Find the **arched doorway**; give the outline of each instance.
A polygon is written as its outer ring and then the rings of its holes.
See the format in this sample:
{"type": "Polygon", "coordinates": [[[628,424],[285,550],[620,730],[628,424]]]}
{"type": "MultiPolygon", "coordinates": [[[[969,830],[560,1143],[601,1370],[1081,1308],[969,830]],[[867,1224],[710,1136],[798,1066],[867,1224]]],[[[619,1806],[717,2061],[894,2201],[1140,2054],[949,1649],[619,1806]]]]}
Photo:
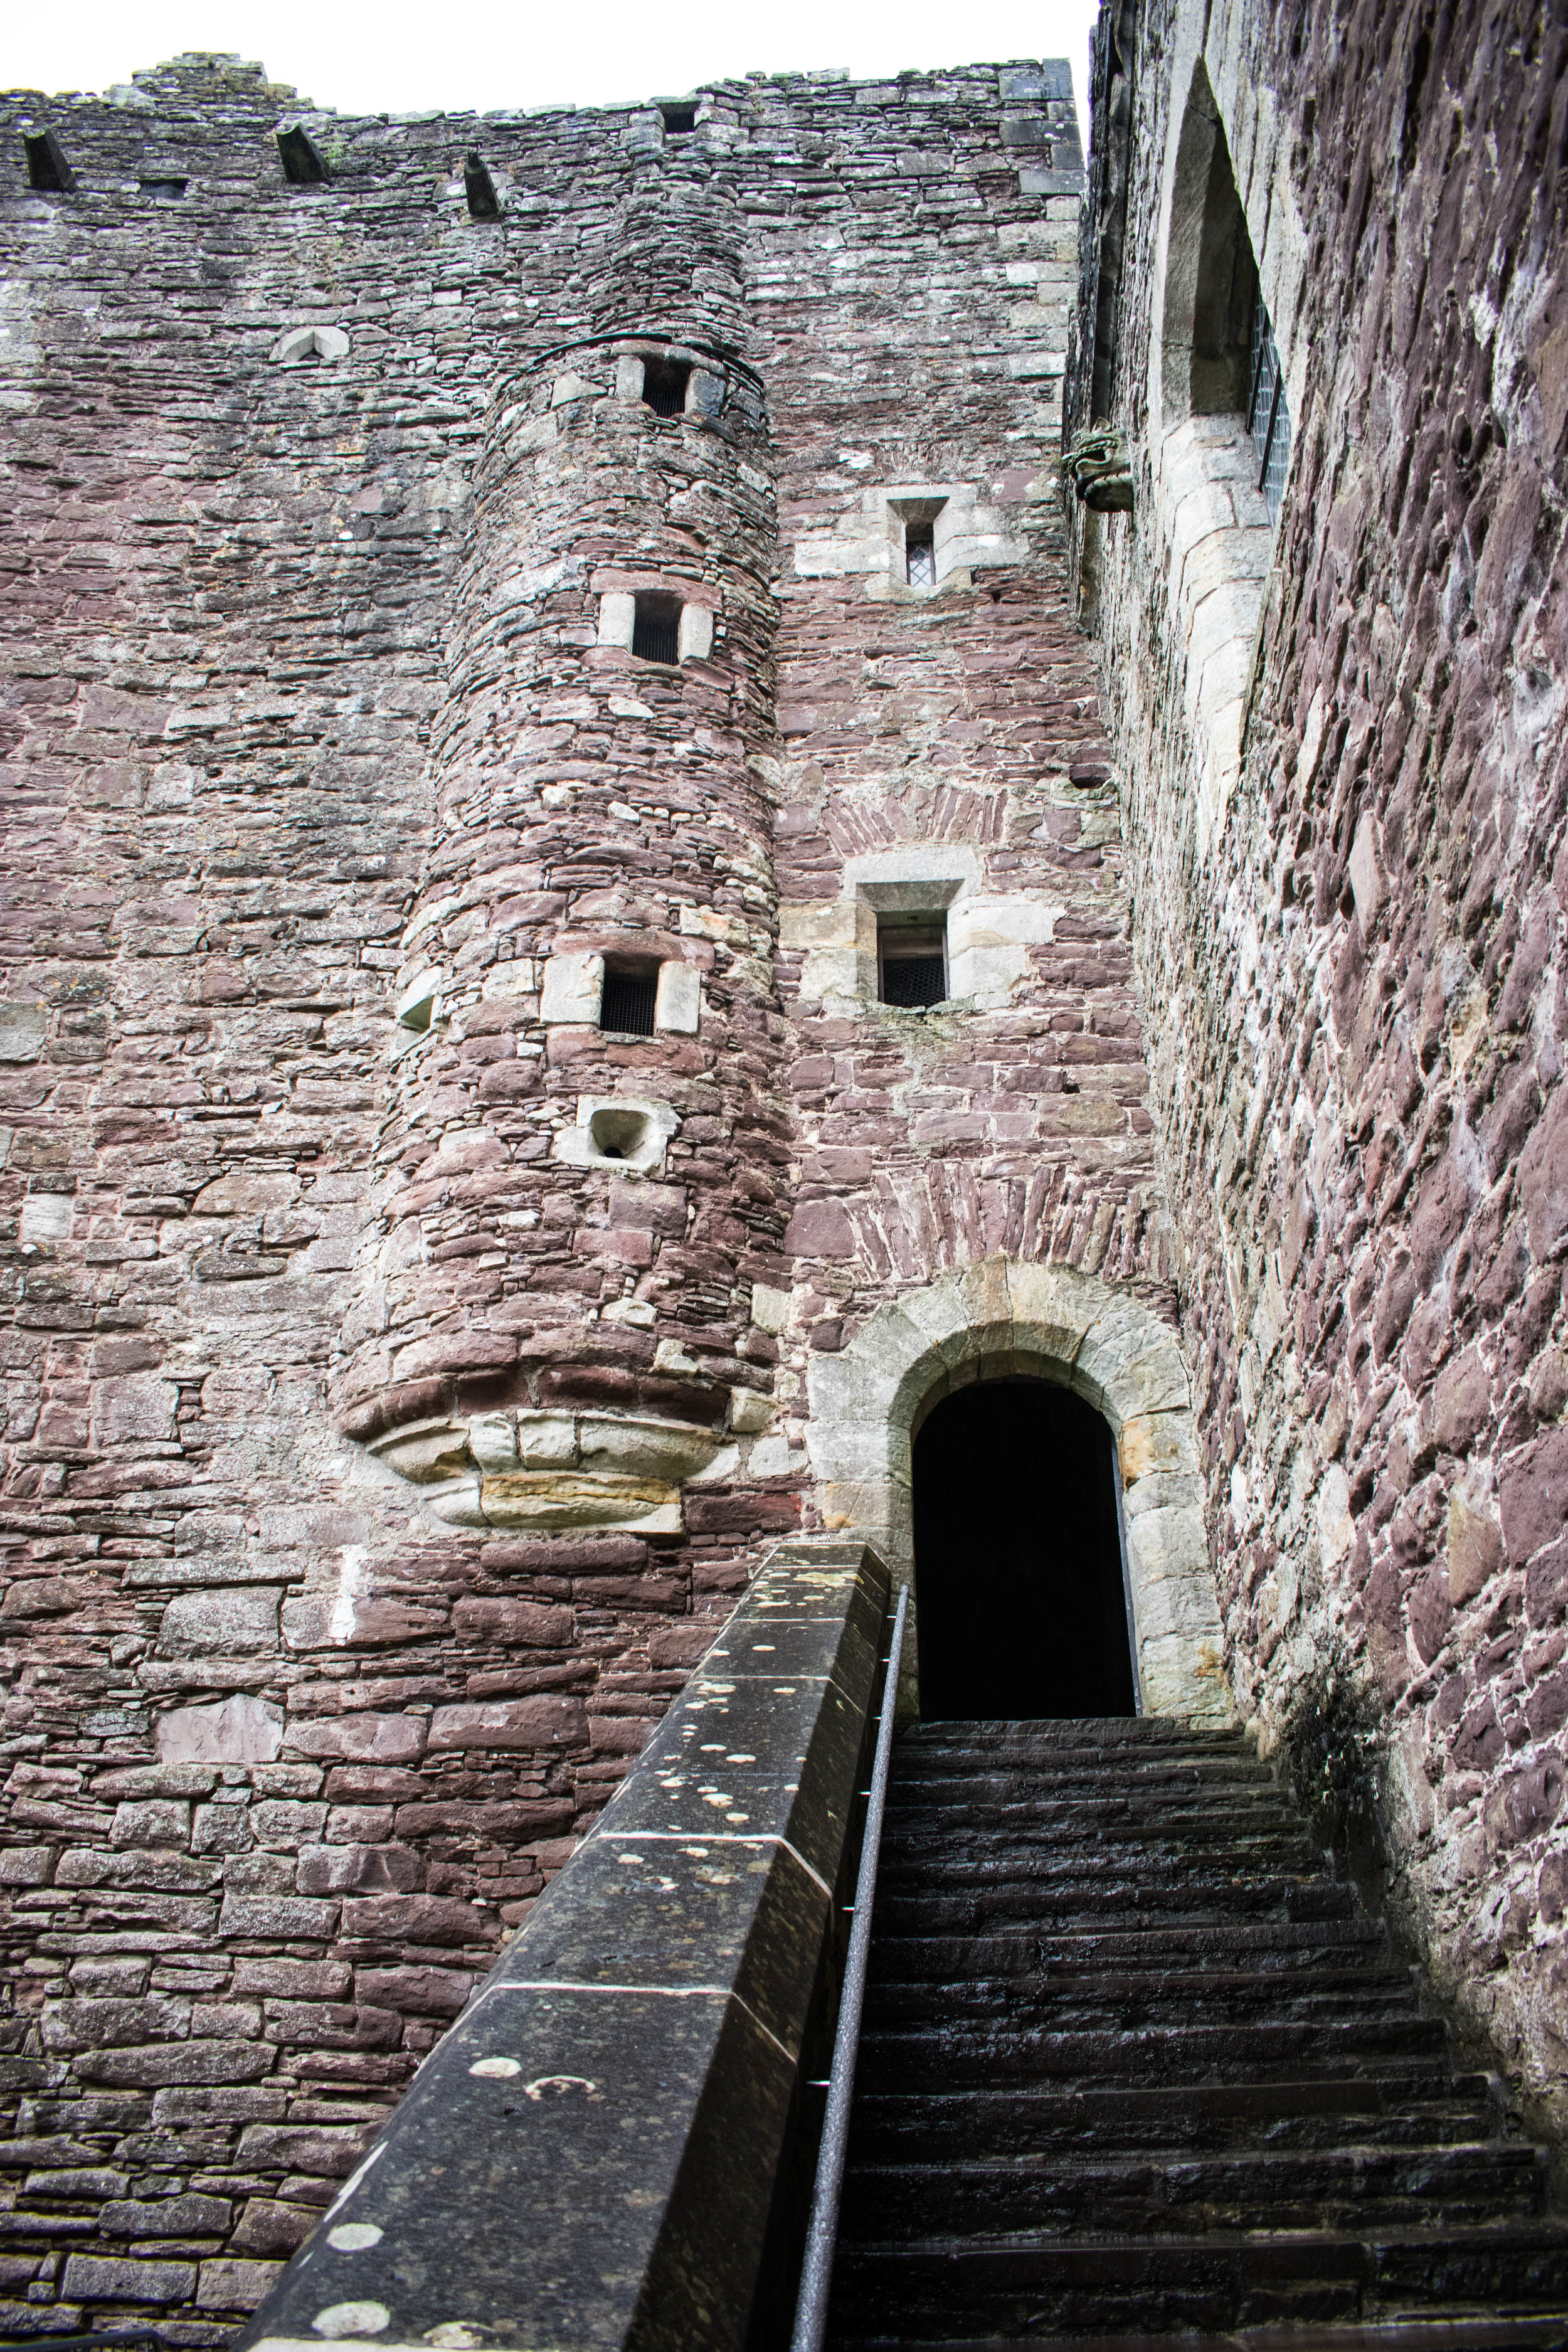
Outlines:
{"type": "Polygon", "coordinates": [[[1088,1402],[1047,1380],[1019,1378],[978,1381],[945,1397],[927,1416],[913,1444],[913,1506],[921,1717],[928,1719],[1037,1718],[1131,1715],[1135,1706],[1110,1431],[1088,1402]]]}

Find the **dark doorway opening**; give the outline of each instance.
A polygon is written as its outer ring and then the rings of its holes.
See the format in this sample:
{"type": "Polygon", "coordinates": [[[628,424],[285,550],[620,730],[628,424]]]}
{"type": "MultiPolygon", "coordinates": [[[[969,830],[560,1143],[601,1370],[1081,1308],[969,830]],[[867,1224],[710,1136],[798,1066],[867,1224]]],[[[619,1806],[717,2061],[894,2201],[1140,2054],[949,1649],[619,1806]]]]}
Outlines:
{"type": "Polygon", "coordinates": [[[1135,1707],[1110,1428],[1087,1402],[1045,1380],[978,1382],[947,1398],[930,1413],[914,1444],[913,1486],[921,1716],[928,1719],[1035,1719],[1131,1715],[1135,1707]]]}

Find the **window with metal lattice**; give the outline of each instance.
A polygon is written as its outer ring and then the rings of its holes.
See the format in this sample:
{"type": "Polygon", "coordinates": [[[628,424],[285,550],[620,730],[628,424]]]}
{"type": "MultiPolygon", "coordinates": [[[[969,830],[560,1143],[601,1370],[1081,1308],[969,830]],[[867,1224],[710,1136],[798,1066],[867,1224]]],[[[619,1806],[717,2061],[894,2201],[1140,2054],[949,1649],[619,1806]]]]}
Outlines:
{"type": "Polygon", "coordinates": [[[604,974],[600,1018],[600,1030],[622,1034],[646,1037],[654,1035],[658,972],[657,964],[606,963],[604,974]]]}
{"type": "Polygon", "coordinates": [[[929,1007],[943,1002],[947,994],[945,920],[925,918],[916,921],[885,918],[878,926],[879,996],[884,1003],[908,1009],[929,1007]]]}
{"type": "Polygon", "coordinates": [[[1278,521],[1289,456],[1291,426],[1280,359],[1268,313],[1259,295],[1254,302],[1247,427],[1259,467],[1258,486],[1267,502],[1270,521],[1278,521]]]}
{"type": "Polygon", "coordinates": [[[632,649],[633,656],[651,662],[673,665],[679,661],[680,602],[676,598],[655,594],[638,594],[636,599],[632,649]]]}
{"type": "Polygon", "coordinates": [[[685,411],[691,370],[690,365],[669,360],[649,360],[645,362],[643,399],[658,416],[681,415],[685,411]]]}
{"type": "Polygon", "coordinates": [[[906,535],[906,576],[908,584],[912,588],[929,589],[935,586],[935,556],[932,523],[909,527],[906,535]]]}

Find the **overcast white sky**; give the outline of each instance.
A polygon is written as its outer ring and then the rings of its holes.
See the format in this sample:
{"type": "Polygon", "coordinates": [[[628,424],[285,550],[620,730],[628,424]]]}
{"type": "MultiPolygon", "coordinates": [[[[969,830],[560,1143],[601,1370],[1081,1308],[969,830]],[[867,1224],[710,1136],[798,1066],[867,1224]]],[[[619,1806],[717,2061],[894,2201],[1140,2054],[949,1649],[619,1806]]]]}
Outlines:
{"type": "Polygon", "coordinates": [[[745,0],[597,0],[595,5],[464,0],[437,8],[419,0],[89,0],[46,6],[12,0],[0,37],[0,88],[98,91],[189,48],[237,51],[319,105],[353,113],[581,105],[680,94],[705,80],[767,71],[846,67],[858,77],[965,63],[1065,56],[1071,63],[1081,124],[1086,111],[1086,69],[1093,0],[798,0],[785,9],[748,7],[745,0]]]}

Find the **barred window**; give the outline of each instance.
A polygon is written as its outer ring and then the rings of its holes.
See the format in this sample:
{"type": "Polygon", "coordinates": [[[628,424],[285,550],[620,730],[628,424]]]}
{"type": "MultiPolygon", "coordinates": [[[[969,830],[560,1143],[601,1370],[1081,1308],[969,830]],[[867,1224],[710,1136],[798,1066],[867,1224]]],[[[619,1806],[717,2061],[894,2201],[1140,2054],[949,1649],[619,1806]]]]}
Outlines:
{"type": "Polygon", "coordinates": [[[917,922],[889,918],[878,923],[879,998],[885,1003],[911,1010],[942,1003],[947,995],[945,920],[926,918],[917,922]]]}
{"type": "Polygon", "coordinates": [[[635,619],[631,650],[635,657],[657,663],[674,665],[679,660],[680,603],[668,596],[638,594],[636,599],[635,619]]]}
{"type": "Polygon", "coordinates": [[[679,415],[685,411],[691,369],[689,365],[669,361],[648,360],[645,365],[643,396],[646,404],[659,416],[679,415]]]}
{"type": "Polygon", "coordinates": [[[1291,428],[1279,356],[1269,316],[1259,296],[1254,307],[1247,427],[1258,463],[1258,488],[1267,502],[1270,521],[1278,521],[1289,456],[1291,428]]]}
{"type": "Polygon", "coordinates": [[[606,963],[604,974],[599,1026],[603,1031],[644,1037],[654,1035],[658,972],[657,965],[606,963]]]}

